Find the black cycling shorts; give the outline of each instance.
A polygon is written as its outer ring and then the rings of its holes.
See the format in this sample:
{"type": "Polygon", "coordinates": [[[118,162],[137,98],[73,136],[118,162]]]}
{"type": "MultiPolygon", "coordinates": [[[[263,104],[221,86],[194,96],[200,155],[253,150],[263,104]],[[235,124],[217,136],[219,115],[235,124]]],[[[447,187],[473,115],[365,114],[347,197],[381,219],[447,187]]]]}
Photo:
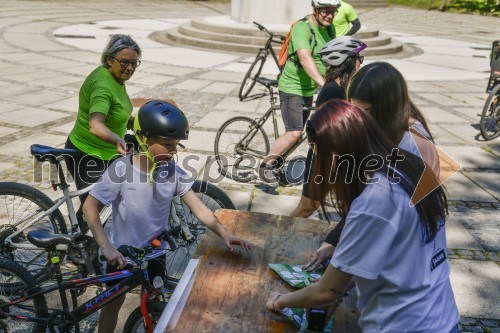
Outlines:
{"type": "Polygon", "coordinates": [[[304,112],[303,109],[305,107],[312,107],[313,97],[305,97],[287,93],[281,92],[279,93],[280,99],[280,107],[285,128],[286,132],[293,131],[302,131],[304,127],[305,123],[308,118],[310,111],[304,112]]]}

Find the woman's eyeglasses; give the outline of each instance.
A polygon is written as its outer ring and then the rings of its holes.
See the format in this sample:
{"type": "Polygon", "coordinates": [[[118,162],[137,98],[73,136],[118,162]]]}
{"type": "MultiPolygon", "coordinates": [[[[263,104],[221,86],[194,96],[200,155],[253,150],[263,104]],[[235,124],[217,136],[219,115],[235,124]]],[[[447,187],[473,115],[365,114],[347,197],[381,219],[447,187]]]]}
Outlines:
{"type": "Polygon", "coordinates": [[[133,61],[127,60],[121,60],[113,56],[110,57],[114,59],[120,64],[120,65],[122,69],[124,69],[131,65],[133,69],[137,68],[141,63],[141,61],[139,60],[131,60],[133,61]]]}
{"type": "Polygon", "coordinates": [[[364,56],[362,56],[358,55],[357,57],[357,61],[358,59],[361,65],[362,64],[364,60],[364,56]]]}

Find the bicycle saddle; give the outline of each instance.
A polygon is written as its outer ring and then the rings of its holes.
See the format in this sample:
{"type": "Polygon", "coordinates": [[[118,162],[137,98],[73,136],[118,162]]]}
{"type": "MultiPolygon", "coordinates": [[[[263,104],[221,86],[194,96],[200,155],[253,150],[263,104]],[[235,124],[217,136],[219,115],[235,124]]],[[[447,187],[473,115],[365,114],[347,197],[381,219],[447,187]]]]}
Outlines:
{"type": "Polygon", "coordinates": [[[276,87],[278,86],[278,82],[279,81],[270,79],[263,77],[258,77],[256,81],[268,88],[272,87],[276,87]]]}
{"type": "Polygon", "coordinates": [[[27,233],[27,238],[29,242],[39,247],[44,248],[48,247],[52,245],[63,244],[69,244],[73,242],[73,237],[69,235],[65,234],[55,234],[42,230],[32,230],[27,233]]]}
{"type": "Polygon", "coordinates": [[[33,144],[30,149],[31,155],[33,155],[37,160],[41,162],[45,161],[49,161],[52,163],[56,163],[56,158],[62,156],[66,155],[71,156],[77,156],[80,152],[75,149],[63,149],[46,146],[37,144],[33,144]]]}

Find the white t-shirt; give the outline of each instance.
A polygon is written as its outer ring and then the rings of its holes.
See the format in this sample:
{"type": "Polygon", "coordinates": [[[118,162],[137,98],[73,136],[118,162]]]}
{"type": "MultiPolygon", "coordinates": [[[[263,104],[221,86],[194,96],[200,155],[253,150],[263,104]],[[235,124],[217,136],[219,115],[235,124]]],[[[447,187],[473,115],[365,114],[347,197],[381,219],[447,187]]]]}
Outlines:
{"type": "Polygon", "coordinates": [[[125,156],[114,161],[91,191],[90,194],[106,206],[112,205],[112,223],[110,236],[110,241],[113,246],[127,245],[135,247],[142,247],[150,245],[151,240],[158,236],[167,229],[167,224],[170,213],[171,202],[174,195],[182,196],[189,191],[193,183],[190,177],[172,161],[168,164],[158,167],[154,174],[154,180],[150,185],[149,180],[150,176],[131,164],[131,156],[125,156]]]}
{"type": "Polygon", "coordinates": [[[438,332],[447,333],[458,323],[459,315],[449,278],[450,268],[447,258],[447,251],[444,225],[440,228],[434,240],[427,244],[423,242],[420,218],[415,207],[409,208],[410,198],[399,185],[392,185],[382,173],[375,173],[379,180],[376,184],[368,185],[360,195],[352,203],[340,241],[330,263],[339,270],[354,275],[358,294],[358,308],[361,313],[359,323],[363,333],[401,333],[405,332],[418,333],[438,332]]]}

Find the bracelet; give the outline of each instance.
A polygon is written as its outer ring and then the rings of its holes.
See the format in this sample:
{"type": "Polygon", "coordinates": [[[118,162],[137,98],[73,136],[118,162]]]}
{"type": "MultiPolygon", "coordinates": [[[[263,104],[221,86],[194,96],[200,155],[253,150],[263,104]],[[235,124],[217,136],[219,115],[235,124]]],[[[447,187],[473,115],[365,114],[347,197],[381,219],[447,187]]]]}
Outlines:
{"type": "Polygon", "coordinates": [[[279,294],[273,299],[272,304],[273,310],[277,312],[281,312],[281,310],[277,309],[275,303],[276,302],[278,298],[282,296],[283,295],[279,294]]]}

